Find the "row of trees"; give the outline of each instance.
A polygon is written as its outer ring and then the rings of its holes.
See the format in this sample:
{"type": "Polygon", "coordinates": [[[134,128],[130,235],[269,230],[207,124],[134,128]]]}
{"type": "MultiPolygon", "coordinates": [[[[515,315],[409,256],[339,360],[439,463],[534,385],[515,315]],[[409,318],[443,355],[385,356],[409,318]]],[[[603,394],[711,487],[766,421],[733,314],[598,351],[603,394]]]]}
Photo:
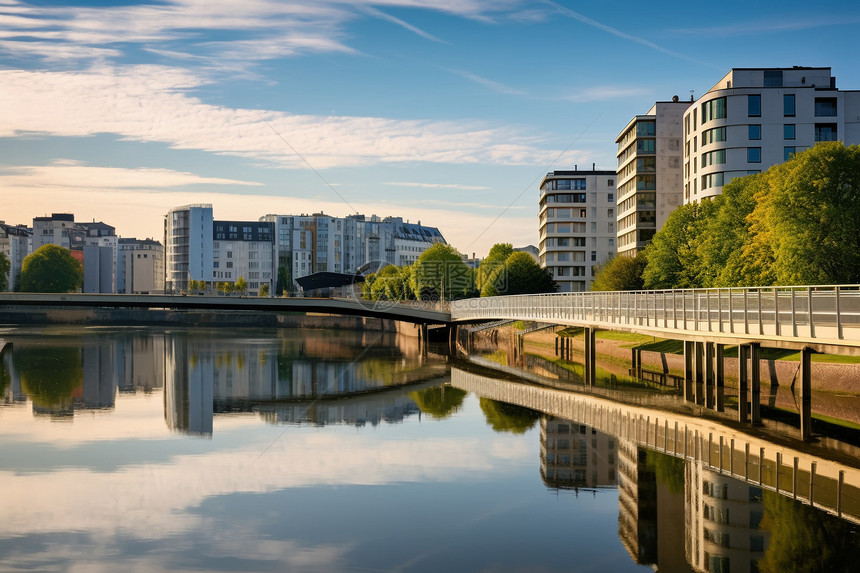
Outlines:
{"type": "Polygon", "coordinates": [[[646,249],[637,258],[617,257],[602,266],[592,286],[592,290],[619,290],[748,286],[836,284],[854,284],[860,282],[860,145],[846,146],[839,142],[821,143],[762,173],[734,179],[723,187],[722,195],[683,206],[674,211],[646,249]]]}
{"type": "Polygon", "coordinates": [[[438,243],[428,248],[411,266],[388,265],[368,276],[362,288],[364,298],[372,300],[448,300],[477,296],[494,296],[502,294],[524,294],[548,292],[555,292],[557,286],[548,270],[540,267],[530,254],[523,252],[515,252],[511,244],[495,244],[477,269],[473,269],[466,264],[458,251],[449,245],[438,243]]]}

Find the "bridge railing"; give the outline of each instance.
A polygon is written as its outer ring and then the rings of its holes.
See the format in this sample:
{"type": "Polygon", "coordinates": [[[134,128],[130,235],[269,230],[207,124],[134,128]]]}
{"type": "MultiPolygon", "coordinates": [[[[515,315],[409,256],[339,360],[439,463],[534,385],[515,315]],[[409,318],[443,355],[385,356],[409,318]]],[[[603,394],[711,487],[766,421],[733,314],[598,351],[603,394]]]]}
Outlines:
{"type": "Polygon", "coordinates": [[[860,285],[810,286],[701,289],[567,293],[489,297],[452,301],[451,306],[452,321],[494,319],[530,320],[568,324],[583,324],[610,328],[614,326],[641,327],[664,330],[723,333],[729,335],[860,341],[860,285]]]}

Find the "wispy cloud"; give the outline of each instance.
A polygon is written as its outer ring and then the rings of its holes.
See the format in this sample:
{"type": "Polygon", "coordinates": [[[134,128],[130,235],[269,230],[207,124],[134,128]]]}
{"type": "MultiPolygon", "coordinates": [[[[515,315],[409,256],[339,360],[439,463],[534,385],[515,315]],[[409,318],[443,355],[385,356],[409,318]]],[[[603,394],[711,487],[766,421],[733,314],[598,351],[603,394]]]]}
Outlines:
{"type": "Polygon", "coordinates": [[[556,99],[577,103],[584,102],[602,101],[616,99],[635,97],[640,98],[647,95],[649,91],[643,88],[638,87],[620,86],[594,86],[589,88],[576,90],[566,91],[556,97],[556,99]]]}
{"type": "Polygon", "coordinates": [[[375,117],[324,116],[302,115],[209,105],[187,95],[183,91],[205,84],[205,79],[183,70],[158,66],[133,66],[120,69],[100,68],[83,73],[0,70],[0,107],[6,116],[0,127],[0,137],[12,137],[25,132],[64,136],[87,136],[110,132],[130,141],[163,142],[176,149],[192,149],[253,159],[274,166],[305,168],[306,164],[290,150],[295,149],[315,168],[415,162],[463,164],[524,164],[543,163],[549,153],[540,148],[540,139],[505,127],[494,127],[475,122],[400,120],[375,117]],[[283,136],[289,147],[273,134],[272,129],[283,136]]]}
{"type": "Polygon", "coordinates": [[[366,13],[374,17],[388,21],[404,28],[426,39],[439,43],[448,44],[445,41],[400,19],[369,6],[362,8],[366,13]]]}
{"type": "Polygon", "coordinates": [[[413,187],[431,189],[442,189],[465,190],[485,190],[489,187],[481,186],[473,186],[458,184],[425,183],[417,182],[383,182],[384,185],[403,187],[413,187]]]}
{"type": "Polygon", "coordinates": [[[703,65],[699,61],[684,54],[673,51],[643,38],[627,33],[595,20],[575,11],[550,0],[543,0],[544,3],[555,8],[559,13],[571,18],[596,29],[606,32],[620,38],[636,43],[672,57],[703,65]]]}
{"type": "Polygon", "coordinates": [[[769,17],[757,20],[727,24],[722,26],[710,25],[706,27],[686,28],[671,30],[676,33],[689,35],[713,37],[731,37],[772,33],[789,32],[819,28],[860,24],[860,16],[850,15],[833,16],[810,15],[806,17],[801,17],[792,19],[775,17],[769,17]]]}
{"type": "Polygon", "coordinates": [[[486,87],[495,92],[510,95],[525,96],[529,94],[526,91],[511,87],[504,84],[478,75],[471,72],[453,68],[445,68],[446,71],[459,76],[463,78],[486,87]]]}

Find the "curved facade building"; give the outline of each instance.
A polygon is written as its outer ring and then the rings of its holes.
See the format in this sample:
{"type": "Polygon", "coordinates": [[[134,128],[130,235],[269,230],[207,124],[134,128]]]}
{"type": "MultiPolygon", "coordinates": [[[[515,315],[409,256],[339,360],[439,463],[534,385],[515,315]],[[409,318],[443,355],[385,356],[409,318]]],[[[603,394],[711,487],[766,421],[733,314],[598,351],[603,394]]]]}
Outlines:
{"type": "Polygon", "coordinates": [[[846,145],[860,143],[860,91],[839,91],[830,68],[792,67],[794,68],[733,69],[684,113],[684,202],[689,203],[720,194],[724,185],[733,178],[761,172],[822,141],[843,141],[846,145]]]}

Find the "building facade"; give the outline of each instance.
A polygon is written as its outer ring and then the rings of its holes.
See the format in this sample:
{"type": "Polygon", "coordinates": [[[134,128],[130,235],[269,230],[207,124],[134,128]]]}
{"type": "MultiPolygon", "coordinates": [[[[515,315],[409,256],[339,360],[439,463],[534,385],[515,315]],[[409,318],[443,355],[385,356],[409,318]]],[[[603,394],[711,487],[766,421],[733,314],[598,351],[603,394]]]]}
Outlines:
{"type": "Polygon", "coordinates": [[[10,269],[7,278],[7,282],[9,291],[13,291],[17,290],[20,282],[20,275],[24,258],[29,254],[29,243],[31,238],[31,234],[30,230],[22,226],[13,226],[0,222],[0,252],[6,255],[10,263],[10,269]]]}
{"type": "Polygon", "coordinates": [[[275,252],[274,223],[259,221],[215,221],[213,225],[213,256],[212,281],[236,283],[241,276],[247,284],[247,294],[257,297],[263,284],[267,285],[270,293],[275,291],[276,269],[273,262],[278,259],[275,252]]]}
{"type": "Polygon", "coordinates": [[[625,127],[616,140],[617,148],[617,250],[619,255],[634,256],[649,244],[655,233],[662,228],[669,214],[683,202],[684,190],[683,168],[684,112],[693,102],[680,102],[676,95],[671,102],[656,102],[646,114],[634,117],[625,127]]]}
{"type": "Polygon", "coordinates": [[[164,249],[161,243],[152,239],[120,238],[118,243],[119,251],[118,292],[122,294],[164,294],[164,249]]]}
{"type": "Polygon", "coordinates": [[[596,267],[616,254],[616,171],[581,171],[550,171],[540,184],[539,221],[539,263],[549,269],[559,286],[559,292],[588,291],[596,272],[596,267]]]}
{"type": "Polygon", "coordinates": [[[830,68],[795,67],[791,68],[734,68],[684,113],[684,202],[689,203],[720,194],[724,185],[736,177],[761,172],[822,141],[842,141],[847,145],[860,143],[860,91],[839,91],[830,68]]]}
{"type": "Polygon", "coordinates": [[[190,280],[209,282],[213,281],[213,212],[211,204],[192,204],[171,209],[164,218],[165,277],[164,292],[169,293],[188,292],[190,280]]]}

